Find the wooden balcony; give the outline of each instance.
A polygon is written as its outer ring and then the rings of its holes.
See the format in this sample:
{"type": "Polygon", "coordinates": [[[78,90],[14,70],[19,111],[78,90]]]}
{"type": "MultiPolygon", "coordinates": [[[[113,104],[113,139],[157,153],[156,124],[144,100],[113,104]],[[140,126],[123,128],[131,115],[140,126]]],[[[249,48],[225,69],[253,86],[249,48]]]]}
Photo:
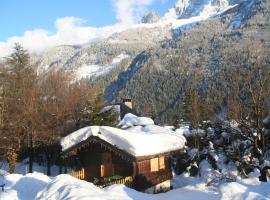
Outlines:
{"type": "Polygon", "coordinates": [[[70,175],[76,178],[83,180],[85,179],[85,171],[83,167],[81,170],[69,173],[69,175],[70,175]]]}
{"type": "MultiPolygon", "coordinates": [[[[124,177],[116,180],[112,179],[114,180],[106,180],[105,183],[100,185],[101,184],[96,183],[97,186],[98,184],[98,186],[103,188],[114,184],[122,184],[127,186],[128,187],[132,188],[133,181],[133,177],[131,176],[126,176],[128,177],[124,177]]],[[[84,168],[80,169],[82,170],[76,171],[69,173],[68,174],[76,178],[83,180],[85,180],[85,172],[84,168]]]]}
{"type": "Polygon", "coordinates": [[[131,176],[127,176],[129,177],[124,177],[120,179],[109,181],[106,183],[102,185],[101,186],[101,187],[105,187],[115,184],[122,184],[128,187],[132,188],[133,184],[133,177],[131,176]]]}

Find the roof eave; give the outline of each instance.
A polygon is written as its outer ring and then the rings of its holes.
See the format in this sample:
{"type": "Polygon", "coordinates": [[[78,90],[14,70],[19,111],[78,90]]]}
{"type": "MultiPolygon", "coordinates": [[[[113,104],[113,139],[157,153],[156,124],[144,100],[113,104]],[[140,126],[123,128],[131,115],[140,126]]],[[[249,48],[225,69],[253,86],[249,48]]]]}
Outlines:
{"type": "Polygon", "coordinates": [[[136,157],[129,153],[124,150],[120,149],[115,145],[113,145],[103,140],[96,136],[91,136],[86,140],[81,142],[63,151],[62,150],[61,156],[64,158],[68,157],[68,153],[72,151],[81,149],[86,147],[92,144],[99,143],[102,147],[111,151],[117,155],[118,155],[123,158],[129,161],[135,161],[136,159],[136,157]]]}

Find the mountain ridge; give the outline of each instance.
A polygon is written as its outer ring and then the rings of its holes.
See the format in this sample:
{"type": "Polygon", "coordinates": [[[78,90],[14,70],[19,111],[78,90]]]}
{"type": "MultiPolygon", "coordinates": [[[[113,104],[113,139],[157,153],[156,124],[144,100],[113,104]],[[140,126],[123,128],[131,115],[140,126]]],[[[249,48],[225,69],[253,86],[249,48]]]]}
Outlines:
{"type": "MultiPolygon", "coordinates": [[[[202,69],[206,75],[206,79],[202,83],[202,91],[222,66],[224,55],[231,47],[223,44],[222,40],[228,40],[232,47],[247,38],[254,38],[269,41],[269,10],[262,8],[265,1],[255,0],[240,1],[234,0],[230,1],[211,1],[209,0],[205,6],[213,2],[213,6],[221,4],[215,11],[207,13],[203,10],[201,15],[185,19],[178,19],[164,20],[164,17],[159,17],[157,22],[150,21],[136,25],[121,32],[113,34],[107,38],[86,44],[78,47],[68,46],[63,46],[47,52],[47,56],[37,59],[39,63],[40,74],[44,73],[48,70],[63,69],[76,74],[83,69],[91,75],[82,74],[76,77],[77,80],[81,78],[90,78],[91,81],[100,82],[105,86],[105,98],[107,103],[118,101],[125,97],[131,97],[134,101],[134,106],[136,110],[144,115],[151,113],[157,121],[163,123],[168,122],[180,116],[175,116],[181,110],[181,103],[185,94],[185,86],[188,80],[183,77],[183,69],[189,71],[193,69],[195,65],[205,65],[202,69]],[[184,60],[190,58],[189,68],[185,69],[184,60]],[[123,56],[123,58],[112,67],[113,60],[123,56]],[[224,9],[223,6],[229,4],[224,9]],[[263,13],[265,9],[266,14],[263,13]]],[[[180,16],[185,16],[185,9],[180,16]]],[[[190,0],[191,4],[196,1],[190,0]]],[[[187,12],[191,10],[186,7],[187,12]]]]}
{"type": "MultiPolygon", "coordinates": [[[[122,31],[118,33],[115,33],[108,37],[95,42],[96,41],[80,46],[72,46],[64,45],[55,47],[47,51],[41,56],[37,57],[36,60],[38,64],[38,74],[46,73],[45,72],[54,68],[61,68],[65,70],[72,69],[73,71],[78,68],[84,65],[96,65],[102,61],[93,59],[93,55],[89,55],[85,54],[86,48],[91,49],[96,43],[99,47],[99,43],[110,46],[116,45],[117,46],[121,45],[124,46],[127,44],[136,44],[141,46],[140,50],[150,48],[163,41],[164,40],[171,39],[175,33],[174,30],[180,31],[182,32],[190,28],[195,24],[201,21],[209,19],[216,17],[215,14],[219,15],[223,13],[213,12],[215,13],[209,12],[208,13],[186,19],[179,19],[182,17],[168,19],[167,20],[165,16],[160,18],[153,21],[149,19],[151,23],[144,23],[135,25],[128,29],[122,31]],[[82,58],[79,58],[80,62],[75,61],[79,55],[82,58]],[[92,59],[88,59],[85,57],[92,57],[92,59]]],[[[177,0],[175,7],[169,10],[175,10],[179,9],[179,2],[184,0],[177,0]]],[[[194,0],[186,0],[183,2],[192,2],[188,5],[193,5],[194,0]]],[[[114,56],[116,57],[125,52],[116,52],[119,54],[114,56]]],[[[225,7],[221,7],[217,10],[222,11],[225,7]]],[[[226,8],[229,10],[233,8],[232,6],[226,8]]],[[[150,22],[146,20],[145,22],[150,22]]],[[[108,62],[104,64],[109,64],[108,62]]],[[[187,14],[181,13],[185,15],[187,14]]]]}

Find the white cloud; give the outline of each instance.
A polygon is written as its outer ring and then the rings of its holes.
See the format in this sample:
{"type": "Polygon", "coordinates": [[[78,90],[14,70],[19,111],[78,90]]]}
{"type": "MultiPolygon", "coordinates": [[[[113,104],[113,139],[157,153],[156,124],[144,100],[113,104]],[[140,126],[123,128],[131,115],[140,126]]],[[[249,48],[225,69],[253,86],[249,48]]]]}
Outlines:
{"type": "Polygon", "coordinates": [[[116,10],[116,17],[119,21],[120,23],[125,24],[132,24],[138,21],[143,14],[147,11],[147,6],[148,6],[154,2],[156,0],[112,0],[112,2],[116,10]]]}
{"type": "Polygon", "coordinates": [[[10,37],[7,41],[3,42],[0,41],[0,58],[7,56],[11,53],[13,47],[16,42],[21,44],[24,48],[28,49],[31,53],[40,53],[49,48],[59,45],[78,45],[83,44],[96,39],[107,37],[117,32],[120,32],[126,29],[139,20],[143,14],[147,11],[147,6],[151,5],[154,1],[158,1],[162,3],[168,0],[111,0],[116,10],[116,17],[119,21],[119,23],[114,25],[99,28],[88,26],[84,26],[85,20],[79,18],[71,17],[66,17],[57,19],[55,23],[56,30],[55,34],[43,29],[37,29],[25,32],[22,36],[18,36],[10,37]]]}
{"type": "Polygon", "coordinates": [[[57,19],[55,23],[56,29],[56,33],[51,33],[45,30],[41,29],[36,29],[31,31],[27,31],[21,36],[15,36],[10,38],[5,42],[0,42],[0,58],[7,56],[11,53],[15,42],[20,43],[24,48],[28,49],[31,53],[35,52],[36,53],[40,53],[49,48],[59,45],[77,45],[86,43],[93,40],[110,36],[111,34],[125,30],[125,29],[129,27],[119,24],[115,24],[115,25],[98,28],[89,26],[85,26],[82,24],[86,21],[80,18],[70,17],[61,18],[57,19]]]}

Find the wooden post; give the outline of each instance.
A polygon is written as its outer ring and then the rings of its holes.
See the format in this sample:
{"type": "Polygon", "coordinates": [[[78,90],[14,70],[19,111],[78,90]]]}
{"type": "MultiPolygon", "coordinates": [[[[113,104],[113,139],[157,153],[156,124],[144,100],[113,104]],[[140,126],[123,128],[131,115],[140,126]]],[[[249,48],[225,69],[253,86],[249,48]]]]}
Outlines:
{"type": "Polygon", "coordinates": [[[133,176],[132,174],[133,178],[138,175],[139,171],[138,169],[138,165],[137,162],[133,161],[133,176]]]}
{"type": "Polygon", "coordinates": [[[100,167],[100,176],[103,177],[105,176],[105,168],[103,164],[101,164],[100,167]]]}

